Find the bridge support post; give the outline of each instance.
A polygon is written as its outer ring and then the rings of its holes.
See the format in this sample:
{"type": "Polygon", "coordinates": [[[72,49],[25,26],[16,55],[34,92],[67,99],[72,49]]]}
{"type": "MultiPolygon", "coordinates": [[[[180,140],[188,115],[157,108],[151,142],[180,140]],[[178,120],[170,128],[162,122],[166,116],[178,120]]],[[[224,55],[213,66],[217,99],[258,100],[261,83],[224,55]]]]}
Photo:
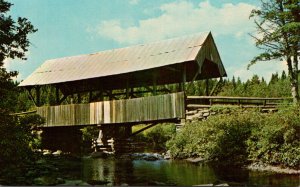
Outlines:
{"type": "Polygon", "coordinates": [[[40,93],[40,86],[36,86],[36,103],[37,107],[41,106],[40,93]]]}
{"type": "Polygon", "coordinates": [[[128,152],[130,150],[130,142],[128,139],[132,133],[132,126],[127,124],[123,124],[125,125],[101,125],[99,129],[99,133],[98,137],[96,141],[96,150],[94,151],[104,151],[118,153],[128,152]]]}

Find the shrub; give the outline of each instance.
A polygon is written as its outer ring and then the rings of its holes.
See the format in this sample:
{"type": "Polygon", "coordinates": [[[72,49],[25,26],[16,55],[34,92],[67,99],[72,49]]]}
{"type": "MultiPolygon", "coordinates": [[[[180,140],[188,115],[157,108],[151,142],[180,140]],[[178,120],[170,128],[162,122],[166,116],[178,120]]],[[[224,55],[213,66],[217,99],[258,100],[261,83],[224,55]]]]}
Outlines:
{"type": "MultiPolygon", "coordinates": [[[[140,133],[135,136],[134,137],[135,141],[147,142],[147,143],[151,144],[154,149],[165,149],[166,145],[165,145],[168,140],[176,133],[176,128],[174,124],[166,123],[161,123],[163,124],[159,124],[140,133]]],[[[136,126],[133,126],[133,132],[137,131],[145,127],[144,125],[140,125],[136,126]]]]}
{"type": "Polygon", "coordinates": [[[247,163],[247,161],[256,162],[261,162],[273,165],[280,165],[299,168],[300,164],[300,148],[299,144],[300,136],[300,109],[296,107],[289,107],[291,108],[280,109],[279,112],[270,114],[263,114],[257,111],[245,110],[244,111],[235,109],[233,113],[223,114],[219,114],[214,116],[210,116],[206,121],[194,122],[188,124],[167,143],[167,147],[171,152],[172,157],[177,158],[196,157],[201,157],[207,160],[222,161],[231,165],[238,165],[247,163]]]}
{"type": "Polygon", "coordinates": [[[247,143],[249,155],[249,159],[253,161],[260,161],[268,164],[277,165],[281,165],[295,168],[300,166],[300,109],[297,107],[289,107],[284,109],[280,109],[278,113],[264,115],[264,121],[260,124],[255,126],[252,130],[251,136],[248,140],[247,143]]]}
{"type": "Polygon", "coordinates": [[[246,141],[249,136],[250,132],[250,127],[253,123],[251,119],[253,112],[246,113],[242,113],[240,110],[233,115],[229,115],[223,114],[209,117],[209,119],[205,121],[199,122],[193,122],[185,126],[180,133],[176,134],[168,143],[167,145],[170,150],[173,157],[177,158],[181,158],[194,156],[198,156],[208,160],[214,160],[225,161],[232,164],[237,164],[243,161],[247,158],[246,141]]]}
{"type": "Polygon", "coordinates": [[[36,148],[38,144],[38,140],[36,138],[35,134],[32,133],[32,129],[34,126],[42,124],[44,120],[40,116],[36,115],[30,115],[15,117],[7,115],[2,115],[0,118],[0,134],[1,138],[0,145],[0,165],[5,164],[6,166],[11,165],[21,165],[28,161],[32,158],[32,148],[36,148]]]}
{"type": "Polygon", "coordinates": [[[94,139],[98,137],[99,132],[99,128],[96,126],[86,126],[88,127],[84,127],[79,130],[82,132],[82,140],[86,142],[91,143],[94,139]]]}

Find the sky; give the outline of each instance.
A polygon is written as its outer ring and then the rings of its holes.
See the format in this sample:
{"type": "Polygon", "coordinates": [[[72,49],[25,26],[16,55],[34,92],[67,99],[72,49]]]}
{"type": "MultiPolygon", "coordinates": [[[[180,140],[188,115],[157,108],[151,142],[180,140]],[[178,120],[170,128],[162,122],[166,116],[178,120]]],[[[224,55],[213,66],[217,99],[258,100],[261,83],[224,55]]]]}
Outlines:
{"type": "Polygon", "coordinates": [[[258,63],[247,70],[247,65],[255,55],[260,52],[255,46],[254,40],[250,37],[249,33],[255,33],[255,27],[253,19],[249,19],[249,15],[252,9],[259,7],[259,0],[6,0],[14,4],[9,13],[13,18],[22,17],[28,18],[38,31],[28,37],[32,43],[27,53],[27,61],[5,59],[5,67],[9,70],[15,70],[19,72],[17,80],[21,81],[27,77],[46,60],[75,55],[86,54],[143,43],[150,42],[207,31],[211,31],[229,78],[236,77],[240,77],[243,82],[255,74],[266,79],[270,79],[271,74],[276,72],[281,73],[286,67],[286,63],[278,61],[258,63]]]}

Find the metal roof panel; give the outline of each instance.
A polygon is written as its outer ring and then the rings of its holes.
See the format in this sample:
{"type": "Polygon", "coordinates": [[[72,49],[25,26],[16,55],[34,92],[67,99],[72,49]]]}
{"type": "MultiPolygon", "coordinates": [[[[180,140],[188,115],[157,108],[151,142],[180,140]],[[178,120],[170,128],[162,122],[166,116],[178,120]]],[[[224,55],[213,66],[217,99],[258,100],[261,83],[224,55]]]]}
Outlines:
{"type": "Polygon", "coordinates": [[[198,53],[201,48],[201,46],[209,35],[207,32],[167,40],[146,44],[142,44],[134,46],[104,51],[92,54],[67,57],[56,59],[48,60],[32,73],[30,76],[20,83],[20,86],[26,86],[50,84],[86,79],[120,74],[132,72],[165,66],[188,61],[195,60],[198,53]]]}

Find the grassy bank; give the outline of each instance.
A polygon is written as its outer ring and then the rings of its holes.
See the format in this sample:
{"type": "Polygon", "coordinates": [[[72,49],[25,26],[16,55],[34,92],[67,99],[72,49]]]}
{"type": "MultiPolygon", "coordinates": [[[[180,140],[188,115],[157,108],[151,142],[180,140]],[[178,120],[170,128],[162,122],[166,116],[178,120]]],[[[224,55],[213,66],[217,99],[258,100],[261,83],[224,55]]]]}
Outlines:
{"type": "Polygon", "coordinates": [[[205,121],[193,122],[185,126],[180,132],[176,134],[168,141],[167,146],[171,153],[172,157],[176,158],[199,157],[209,161],[220,161],[221,163],[233,165],[243,165],[258,162],[273,165],[299,169],[300,165],[300,111],[299,107],[281,108],[278,112],[274,113],[263,114],[258,111],[242,111],[238,109],[232,109],[229,113],[227,108],[225,113],[219,110],[219,115],[211,116],[205,121]]]}

